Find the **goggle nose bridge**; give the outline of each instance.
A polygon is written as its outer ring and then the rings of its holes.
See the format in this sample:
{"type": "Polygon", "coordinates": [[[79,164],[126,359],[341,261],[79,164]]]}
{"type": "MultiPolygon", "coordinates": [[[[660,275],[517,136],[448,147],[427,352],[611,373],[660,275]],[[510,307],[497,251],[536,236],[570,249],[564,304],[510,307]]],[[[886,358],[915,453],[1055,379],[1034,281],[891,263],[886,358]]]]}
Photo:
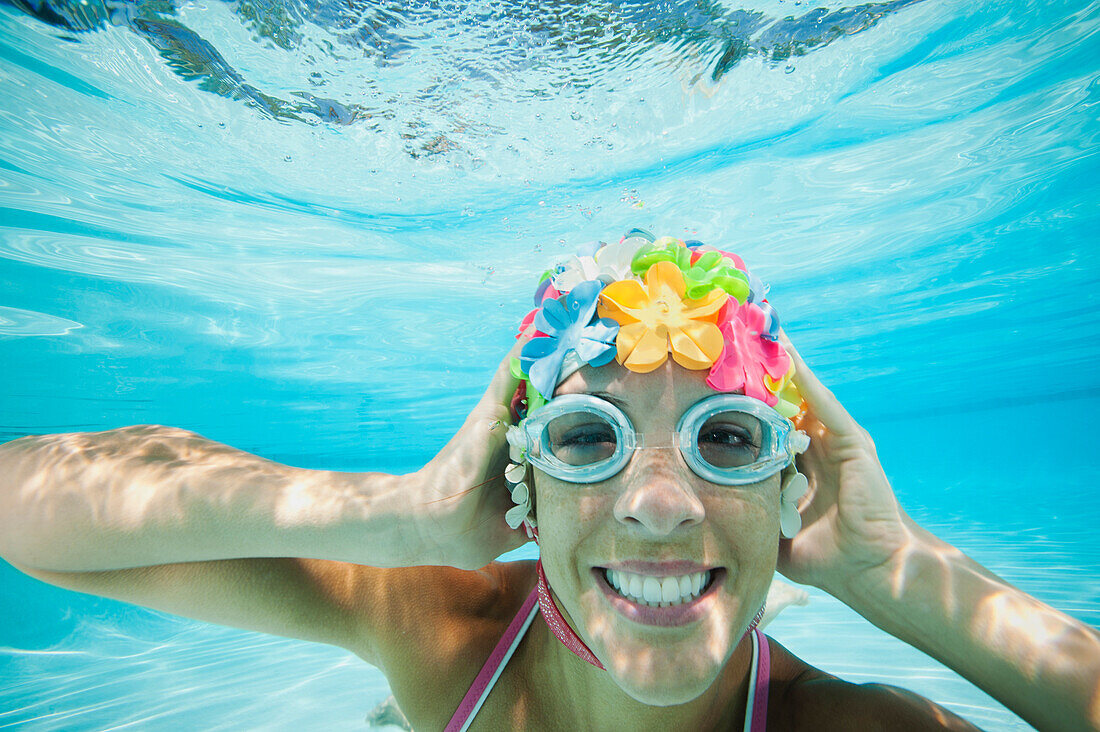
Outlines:
{"type": "Polygon", "coordinates": [[[633,437],[624,436],[624,441],[629,440],[635,444],[624,444],[625,449],[636,451],[643,450],[672,449],[681,450],[682,446],[681,432],[676,431],[663,431],[654,433],[634,433],[633,437]]]}
{"type": "Polygon", "coordinates": [[[624,446],[625,455],[622,460],[619,472],[626,471],[633,461],[636,453],[644,451],[655,451],[659,450],[672,451],[679,455],[682,466],[690,472],[695,473],[689,456],[682,446],[681,432],[661,432],[656,434],[664,437],[662,444],[645,444],[649,442],[658,442],[652,437],[647,440],[645,434],[637,435],[636,444],[632,447],[624,446]]]}

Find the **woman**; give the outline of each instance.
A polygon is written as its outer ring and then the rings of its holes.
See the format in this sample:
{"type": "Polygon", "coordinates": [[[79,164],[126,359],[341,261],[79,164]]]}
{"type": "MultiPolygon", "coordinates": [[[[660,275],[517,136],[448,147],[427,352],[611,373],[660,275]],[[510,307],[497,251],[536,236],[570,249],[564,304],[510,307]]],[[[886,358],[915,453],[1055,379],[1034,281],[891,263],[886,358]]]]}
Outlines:
{"type": "Polygon", "coordinates": [[[617,244],[594,248],[544,276],[521,339],[458,434],[420,472],[406,476],[308,471],[279,465],[182,431],[156,427],[26,438],[0,446],[0,554],[20,570],[51,583],[223,624],[344,646],[382,669],[415,729],[664,729],[969,729],[970,724],[925,699],[891,686],[850,684],[809,666],[755,630],[774,570],[830,592],[885,630],[933,655],[1042,729],[1095,729],[1100,723],[1100,645],[1095,631],[1023,594],[915,525],[896,503],[869,438],[782,338],[763,286],[734,254],[634,231],[617,244]],[[540,544],[540,563],[491,561],[530,537],[540,544]]]}

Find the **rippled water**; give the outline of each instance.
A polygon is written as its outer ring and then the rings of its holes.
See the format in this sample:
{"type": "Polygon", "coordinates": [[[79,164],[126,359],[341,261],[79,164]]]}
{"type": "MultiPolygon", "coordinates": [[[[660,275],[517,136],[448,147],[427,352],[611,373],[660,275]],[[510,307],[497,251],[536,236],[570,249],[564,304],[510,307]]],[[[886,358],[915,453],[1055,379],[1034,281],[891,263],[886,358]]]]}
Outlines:
{"type": "MultiPolygon", "coordinates": [[[[585,239],[611,239],[633,226],[699,238],[739,252],[767,280],[789,333],[821,376],[873,433],[895,486],[911,513],[1003,575],[1092,624],[1100,622],[1093,447],[1085,425],[1098,406],[1098,133],[1100,3],[1071,2],[718,3],[354,2],[8,2],[0,4],[0,364],[0,440],[29,433],[100,429],[140,422],[176,424],[279,460],[312,467],[404,471],[420,466],[459,424],[526,312],[534,274],[585,239]]],[[[357,727],[386,689],[380,675],[335,651],[199,626],[40,586],[3,567],[0,669],[0,724],[33,720],[42,729],[98,729],[125,724],[289,728],[330,713],[330,727],[357,727]]],[[[912,655],[822,595],[779,618],[775,636],[812,662],[855,680],[891,680],[923,692],[990,729],[1019,729],[1022,723],[940,666],[912,655]],[[830,623],[865,641],[866,656],[828,645],[830,623]]]]}

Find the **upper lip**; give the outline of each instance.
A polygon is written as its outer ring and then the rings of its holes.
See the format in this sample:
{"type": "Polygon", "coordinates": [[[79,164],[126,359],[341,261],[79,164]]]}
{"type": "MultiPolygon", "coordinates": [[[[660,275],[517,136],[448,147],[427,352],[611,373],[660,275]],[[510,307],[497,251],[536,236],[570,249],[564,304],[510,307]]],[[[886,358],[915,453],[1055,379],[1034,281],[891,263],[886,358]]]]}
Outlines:
{"type": "Polygon", "coordinates": [[[674,576],[697,573],[713,569],[713,567],[703,565],[693,561],[685,560],[661,561],[625,560],[604,565],[604,568],[618,571],[622,571],[645,576],[674,576]]]}

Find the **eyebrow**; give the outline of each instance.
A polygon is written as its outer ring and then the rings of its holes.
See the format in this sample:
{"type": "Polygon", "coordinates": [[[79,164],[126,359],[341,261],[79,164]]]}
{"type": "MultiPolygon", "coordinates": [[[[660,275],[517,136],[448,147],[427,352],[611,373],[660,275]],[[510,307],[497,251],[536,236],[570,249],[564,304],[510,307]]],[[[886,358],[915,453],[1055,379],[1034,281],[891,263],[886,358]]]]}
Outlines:
{"type": "Polygon", "coordinates": [[[593,396],[595,396],[611,403],[620,409],[625,412],[627,408],[627,404],[621,399],[607,392],[601,391],[592,391],[587,393],[593,396]]]}

